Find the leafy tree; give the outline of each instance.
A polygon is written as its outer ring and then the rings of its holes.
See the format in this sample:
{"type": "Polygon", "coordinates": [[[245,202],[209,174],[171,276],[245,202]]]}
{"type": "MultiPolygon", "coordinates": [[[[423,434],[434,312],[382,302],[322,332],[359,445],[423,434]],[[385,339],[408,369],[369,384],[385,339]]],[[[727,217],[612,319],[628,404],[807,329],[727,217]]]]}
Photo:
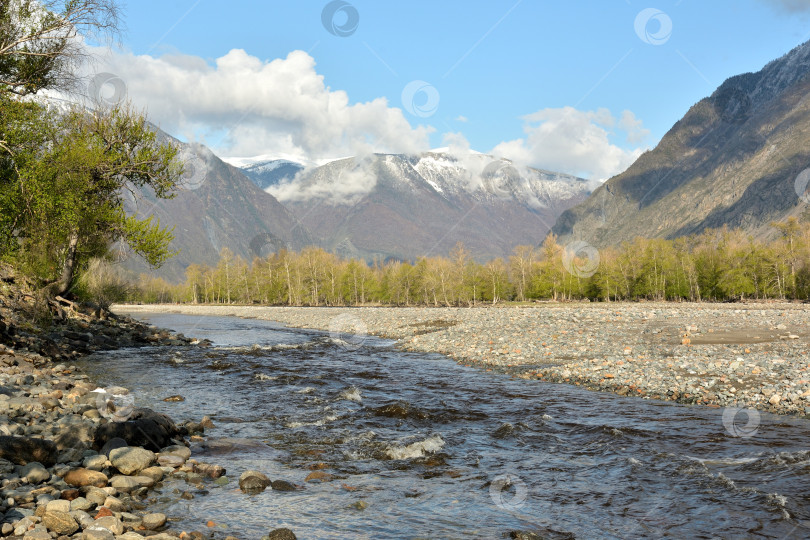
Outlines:
{"type": "Polygon", "coordinates": [[[0,186],[0,209],[4,217],[0,224],[0,244],[7,248],[6,254],[16,257],[31,272],[49,283],[48,289],[51,294],[64,294],[73,284],[77,269],[94,257],[103,256],[112,242],[122,240],[154,266],[159,266],[173,254],[168,248],[172,235],[151,218],[140,219],[124,214],[121,190],[150,187],[159,198],[170,198],[183,167],[175,161],[177,148],[161,144],[142,116],[135,115],[128,107],[90,113],[77,109],[58,116],[41,109],[26,133],[28,140],[40,143],[5,155],[6,165],[0,186]]]}
{"type": "Polygon", "coordinates": [[[125,215],[121,198],[122,189],[152,188],[158,198],[170,198],[183,169],[176,161],[177,149],[160,143],[144,117],[127,106],[90,112],[74,106],[68,113],[55,113],[38,103],[18,99],[45,90],[74,90],[79,79],[75,69],[84,58],[78,33],[114,35],[118,27],[118,9],[114,0],[73,0],[53,1],[17,0],[0,2],[0,245],[2,256],[18,263],[48,284],[45,290],[52,295],[65,294],[74,284],[78,269],[85,267],[91,259],[104,254],[111,243],[121,240],[153,266],[159,266],[173,253],[168,249],[172,234],[150,218],[139,219],[125,215]]]}
{"type": "Polygon", "coordinates": [[[45,89],[68,91],[74,91],[81,80],[77,74],[77,69],[87,56],[78,35],[97,37],[101,35],[112,38],[119,30],[118,7],[115,0],[1,0],[0,5],[0,90],[21,96],[33,94],[45,89]]]}

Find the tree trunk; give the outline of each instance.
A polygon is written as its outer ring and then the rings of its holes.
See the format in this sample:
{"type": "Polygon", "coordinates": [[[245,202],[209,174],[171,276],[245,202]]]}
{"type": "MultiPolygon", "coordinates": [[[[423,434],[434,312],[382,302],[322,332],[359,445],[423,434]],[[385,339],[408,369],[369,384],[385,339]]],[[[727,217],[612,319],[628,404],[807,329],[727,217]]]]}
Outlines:
{"type": "Polygon", "coordinates": [[[49,285],[46,289],[48,294],[52,297],[59,296],[65,296],[71,288],[73,281],[75,271],[76,257],[76,252],[79,239],[77,232],[72,232],[69,236],[66,256],[61,275],[58,281],[49,285]]]}

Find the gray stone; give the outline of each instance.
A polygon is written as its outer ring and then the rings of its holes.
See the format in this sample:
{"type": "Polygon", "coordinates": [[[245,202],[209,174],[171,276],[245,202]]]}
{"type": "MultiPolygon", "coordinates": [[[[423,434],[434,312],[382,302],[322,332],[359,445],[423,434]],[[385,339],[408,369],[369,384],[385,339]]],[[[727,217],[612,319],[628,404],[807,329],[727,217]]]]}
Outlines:
{"type": "Polygon", "coordinates": [[[178,455],[174,454],[160,454],[158,457],[158,463],[162,466],[166,466],[176,468],[180,467],[184,464],[186,460],[182,457],[178,455]]]}
{"type": "Polygon", "coordinates": [[[183,436],[185,432],[179,429],[169,417],[165,415],[146,408],[136,408],[128,420],[123,422],[110,422],[98,426],[94,435],[94,448],[101,448],[110,440],[114,438],[124,439],[131,446],[140,446],[156,452],[171,443],[172,439],[183,436]]]}
{"type": "Polygon", "coordinates": [[[103,505],[108,508],[113,512],[120,512],[126,509],[124,504],[121,500],[113,496],[109,496],[105,498],[103,505]]]}
{"type": "Polygon", "coordinates": [[[16,467],[12,462],[5,459],[0,459],[0,474],[7,474],[11,473],[15,471],[16,467]]]}
{"type": "Polygon", "coordinates": [[[107,529],[114,534],[117,535],[123,534],[124,528],[123,523],[117,518],[113,516],[105,516],[107,517],[102,517],[95,520],[95,526],[107,529]]]}
{"type": "Polygon", "coordinates": [[[144,515],[142,519],[142,525],[145,529],[150,530],[156,530],[165,525],[167,519],[165,515],[161,513],[153,513],[144,515]]]}
{"type": "Polygon", "coordinates": [[[53,500],[47,503],[46,508],[46,512],[58,512],[69,513],[71,509],[71,502],[63,499],[53,500]]]}
{"type": "Polygon", "coordinates": [[[107,440],[100,450],[99,454],[109,458],[110,453],[113,449],[120,448],[124,448],[129,447],[127,443],[123,438],[114,437],[107,440]]]}
{"type": "Polygon", "coordinates": [[[51,540],[51,536],[46,530],[38,529],[33,529],[35,530],[28,531],[23,535],[23,540],[51,540]]]}
{"type": "Polygon", "coordinates": [[[104,505],[104,503],[108,495],[104,490],[98,488],[94,488],[88,490],[85,496],[88,501],[98,506],[104,505]]]}
{"type": "Polygon", "coordinates": [[[114,534],[109,530],[94,524],[90,527],[85,529],[82,533],[81,540],[115,540],[114,534]]]}
{"type": "Polygon", "coordinates": [[[60,535],[71,535],[79,529],[79,526],[75,519],[67,512],[55,511],[51,512],[49,511],[44,514],[43,522],[48,529],[60,535]]]}
{"type": "Polygon", "coordinates": [[[176,455],[182,457],[184,461],[189,459],[191,456],[191,452],[189,448],[185,446],[179,445],[173,445],[164,448],[160,450],[160,455],[176,455]]]}
{"type": "Polygon", "coordinates": [[[20,476],[28,482],[32,484],[37,484],[48,481],[51,476],[49,471],[39,462],[31,462],[21,468],[20,472],[20,476]]]}
{"type": "Polygon", "coordinates": [[[149,477],[158,482],[162,480],[164,476],[164,472],[161,467],[153,466],[154,467],[149,467],[141,471],[140,475],[149,477]]]}
{"type": "Polygon", "coordinates": [[[276,491],[296,491],[296,486],[289,482],[282,480],[276,480],[271,483],[272,489],[276,491]]]}
{"type": "Polygon", "coordinates": [[[156,454],[146,449],[135,447],[127,447],[125,448],[117,448],[110,451],[109,459],[113,466],[122,473],[128,475],[135,474],[148,467],[156,461],[156,454]]]}
{"type": "Polygon", "coordinates": [[[242,491],[249,494],[254,494],[262,492],[271,484],[271,480],[267,476],[260,472],[253,470],[243,472],[239,479],[239,486],[242,491]]]}
{"type": "Polygon", "coordinates": [[[123,492],[128,492],[133,491],[142,487],[151,487],[156,483],[152,478],[144,476],[115,476],[110,481],[110,485],[116,489],[123,492]]]}
{"type": "Polygon", "coordinates": [[[95,471],[100,471],[106,466],[108,459],[106,455],[94,455],[92,456],[85,457],[82,464],[87,469],[95,471]]]}
{"type": "Polygon", "coordinates": [[[78,497],[70,502],[70,509],[74,511],[76,510],[87,511],[92,509],[96,505],[84,497],[78,497]]]}

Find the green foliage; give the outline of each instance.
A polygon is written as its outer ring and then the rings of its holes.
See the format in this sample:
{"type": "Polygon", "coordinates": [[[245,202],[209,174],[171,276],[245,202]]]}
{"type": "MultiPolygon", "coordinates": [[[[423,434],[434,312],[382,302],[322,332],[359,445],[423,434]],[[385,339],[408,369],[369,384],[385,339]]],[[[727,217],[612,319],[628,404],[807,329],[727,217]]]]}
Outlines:
{"type": "Polygon", "coordinates": [[[126,216],[121,196],[123,190],[150,188],[158,198],[170,198],[183,169],[176,159],[177,149],[161,143],[142,115],[132,110],[128,105],[89,112],[76,106],[67,113],[52,113],[42,105],[18,98],[45,90],[72,90],[78,79],[76,68],[84,58],[78,35],[115,34],[118,27],[116,0],[0,0],[0,256],[48,284],[47,293],[63,294],[73,286],[78,270],[87,269],[91,259],[104,256],[112,242],[122,241],[156,267],[173,254],[168,248],[172,236],[153,220],[126,216]]]}
{"type": "Polygon", "coordinates": [[[79,37],[79,33],[86,37],[102,34],[112,37],[118,30],[118,8],[114,0],[1,0],[0,5],[0,93],[12,93],[18,95],[29,95],[45,89],[74,90],[79,79],[76,75],[76,68],[85,58],[79,37]]]}
{"type": "Polygon", "coordinates": [[[225,249],[217,267],[189,266],[185,284],[173,286],[160,279],[142,277],[134,298],[144,302],[154,301],[294,305],[390,305],[467,306],[508,301],[589,299],[598,301],[639,300],[670,301],[716,301],[775,298],[807,300],[810,293],[810,226],[790,222],[774,225],[783,237],[771,242],[758,241],[739,231],[709,230],[700,235],[672,240],[638,238],[619,247],[600,250],[600,265],[592,276],[579,277],[567,271],[563,264],[563,249],[550,234],[539,248],[518,245],[507,263],[501,258],[482,264],[473,261],[465,247],[459,243],[446,257],[421,258],[413,263],[395,261],[370,265],[358,260],[343,260],[314,246],[297,253],[282,251],[249,263],[225,249]]]}
{"type": "MultiPolygon", "coordinates": [[[[31,121],[30,128],[4,131],[4,140],[14,141],[17,152],[4,153],[5,164],[0,191],[0,209],[4,218],[0,222],[0,245],[4,245],[4,256],[18,262],[30,273],[48,282],[57,280],[68,263],[81,269],[91,258],[103,256],[112,243],[122,240],[155,267],[161,264],[173,253],[167,248],[173,236],[150,218],[140,219],[125,215],[122,197],[123,189],[151,188],[159,198],[171,197],[182,166],[176,162],[177,148],[159,143],[143,117],[125,107],[91,113],[78,109],[55,117],[42,108],[33,111],[23,110],[20,117],[31,121]],[[67,248],[75,242],[75,253],[67,248]]],[[[0,105],[14,111],[20,108],[14,101],[5,101],[0,105]]]]}

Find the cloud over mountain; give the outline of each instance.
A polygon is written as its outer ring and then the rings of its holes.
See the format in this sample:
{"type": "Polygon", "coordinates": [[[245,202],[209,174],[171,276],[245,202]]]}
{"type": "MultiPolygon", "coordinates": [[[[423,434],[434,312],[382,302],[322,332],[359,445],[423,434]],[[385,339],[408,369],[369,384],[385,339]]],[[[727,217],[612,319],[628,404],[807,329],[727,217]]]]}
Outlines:
{"type": "Polygon", "coordinates": [[[280,154],[305,156],[312,159],[360,154],[372,150],[398,152],[419,152],[429,148],[428,138],[431,128],[423,126],[412,127],[399,108],[391,107],[385,98],[352,104],[346,92],[329,88],[316,70],[315,60],[304,51],[293,51],[285,57],[265,62],[237,48],[209,64],[198,56],[168,55],[160,57],[103,51],[103,61],[95,69],[114,73],[125,82],[128,96],[136,106],[147,108],[150,117],[166,131],[203,142],[228,155],[248,156],[273,152],[280,154]]]}
{"type": "Polygon", "coordinates": [[[625,111],[618,121],[606,108],[595,111],[581,111],[572,107],[542,109],[523,118],[526,137],[498,144],[490,153],[530,166],[568,173],[595,180],[604,180],[625,170],[643,152],[642,148],[627,150],[611,141],[612,131],[617,128],[625,132],[627,141],[634,144],[646,137],[649,133],[631,111],[625,111]]]}

